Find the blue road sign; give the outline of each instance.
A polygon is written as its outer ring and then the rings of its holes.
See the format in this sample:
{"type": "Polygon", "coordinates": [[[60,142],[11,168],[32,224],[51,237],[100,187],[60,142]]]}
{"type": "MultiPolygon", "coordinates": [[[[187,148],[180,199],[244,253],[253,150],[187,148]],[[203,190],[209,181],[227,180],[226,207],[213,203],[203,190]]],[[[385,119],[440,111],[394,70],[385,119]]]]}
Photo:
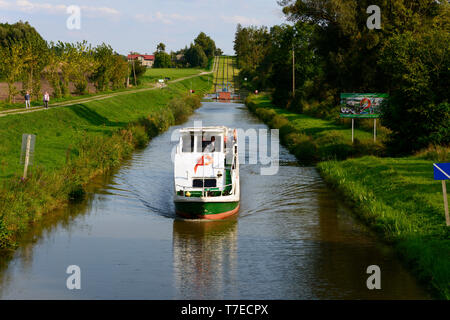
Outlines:
{"type": "Polygon", "coordinates": [[[433,164],[434,174],[434,179],[437,180],[449,180],[450,178],[450,163],[435,163],[433,164]]]}

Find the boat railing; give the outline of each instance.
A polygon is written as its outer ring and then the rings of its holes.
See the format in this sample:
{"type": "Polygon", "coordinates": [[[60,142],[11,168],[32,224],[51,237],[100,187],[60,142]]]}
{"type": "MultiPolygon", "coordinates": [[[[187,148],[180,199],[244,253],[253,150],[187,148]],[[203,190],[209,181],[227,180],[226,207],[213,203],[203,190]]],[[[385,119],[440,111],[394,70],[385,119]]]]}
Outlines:
{"type": "Polygon", "coordinates": [[[179,191],[182,191],[182,196],[188,196],[185,194],[192,192],[200,192],[201,190],[201,197],[214,197],[230,195],[234,194],[234,184],[232,183],[223,186],[223,190],[213,190],[218,188],[216,187],[198,187],[193,190],[192,187],[183,186],[181,185],[175,184],[177,195],[179,191]],[[231,190],[226,190],[226,188],[231,186],[231,190]]]}

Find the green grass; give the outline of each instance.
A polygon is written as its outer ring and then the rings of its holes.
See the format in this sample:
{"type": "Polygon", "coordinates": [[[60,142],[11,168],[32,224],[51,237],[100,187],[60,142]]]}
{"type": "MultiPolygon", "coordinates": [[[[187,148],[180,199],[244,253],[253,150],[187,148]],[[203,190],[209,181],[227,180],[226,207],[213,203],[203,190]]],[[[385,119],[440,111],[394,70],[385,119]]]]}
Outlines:
{"type": "MultiPolygon", "coordinates": [[[[174,80],[199,74],[205,70],[200,69],[182,68],[151,68],[146,70],[145,74],[140,78],[141,84],[136,87],[128,88],[123,88],[115,90],[109,90],[101,92],[69,96],[58,98],[51,98],[50,105],[57,103],[72,101],[108,94],[115,92],[120,92],[148,87],[162,78],[168,77],[174,80]]],[[[0,101],[0,111],[14,109],[25,108],[25,103],[9,103],[5,101],[0,101]]],[[[41,106],[42,104],[41,98],[40,100],[33,100],[31,103],[32,106],[41,106]]]]}
{"type": "Polygon", "coordinates": [[[238,70],[233,68],[233,64],[235,60],[235,57],[227,56],[222,56],[218,58],[218,64],[217,62],[216,70],[214,70],[214,82],[216,82],[220,87],[223,84],[232,83],[230,84],[234,87],[235,86],[234,81],[234,77],[237,76],[238,70]]]}
{"type": "Polygon", "coordinates": [[[343,161],[331,161],[319,163],[318,168],[324,178],[331,184],[336,187],[355,208],[364,221],[377,231],[385,239],[394,243],[400,253],[416,272],[423,281],[431,285],[442,298],[450,299],[450,228],[446,226],[444,212],[441,182],[433,180],[433,161],[417,159],[416,157],[400,158],[389,158],[364,157],[343,161]]]}
{"type": "Polygon", "coordinates": [[[286,145],[291,152],[295,154],[300,161],[305,164],[310,164],[319,161],[336,159],[341,160],[351,157],[355,157],[365,155],[378,155],[383,153],[384,149],[382,142],[386,137],[382,135],[377,137],[377,142],[373,142],[373,133],[366,130],[356,128],[354,131],[355,139],[353,144],[351,140],[351,129],[344,125],[335,123],[334,121],[317,118],[303,114],[295,113],[285,109],[278,108],[272,105],[269,94],[260,94],[258,95],[251,95],[247,98],[246,103],[250,110],[270,126],[279,129],[282,142],[286,145]]]}
{"type": "Polygon", "coordinates": [[[171,84],[166,88],[117,96],[99,101],[95,101],[30,113],[0,117],[0,194],[0,248],[14,246],[17,236],[28,228],[30,223],[37,221],[42,215],[67,202],[69,199],[83,194],[83,186],[95,175],[115,167],[136,148],[144,146],[149,139],[187,116],[195,107],[200,105],[200,99],[188,95],[191,83],[197,94],[202,95],[210,90],[210,75],[205,75],[171,84]],[[21,137],[23,133],[36,134],[34,162],[29,172],[29,178],[23,182],[20,178],[24,167],[19,163],[21,150],[21,137]],[[184,96],[182,103],[173,100],[184,96]],[[175,108],[181,104],[183,108],[175,108]]]}
{"type": "Polygon", "coordinates": [[[164,79],[167,77],[173,80],[198,74],[206,70],[201,69],[179,68],[149,68],[145,73],[140,79],[143,84],[150,83],[155,83],[160,79],[164,79]]]}
{"type": "Polygon", "coordinates": [[[411,267],[422,281],[429,285],[439,298],[450,299],[450,228],[446,226],[443,203],[441,182],[433,180],[433,162],[449,162],[449,148],[437,147],[427,149],[413,157],[399,158],[383,158],[366,155],[383,153],[383,141],[386,137],[384,132],[379,138],[378,143],[373,143],[372,133],[362,129],[355,129],[356,142],[351,144],[351,128],[331,121],[291,112],[285,109],[275,108],[272,104],[268,95],[262,94],[256,96],[251,94],[245,101],[250,110],[270,126],[279,129],[281,141],[303,163],[318,162],[318,169],[327,182],[342,193],[344,198],[355,208],[355,213],[369,226],[377,232],[383,240],[394,244],[398,252],[411,267]]]}

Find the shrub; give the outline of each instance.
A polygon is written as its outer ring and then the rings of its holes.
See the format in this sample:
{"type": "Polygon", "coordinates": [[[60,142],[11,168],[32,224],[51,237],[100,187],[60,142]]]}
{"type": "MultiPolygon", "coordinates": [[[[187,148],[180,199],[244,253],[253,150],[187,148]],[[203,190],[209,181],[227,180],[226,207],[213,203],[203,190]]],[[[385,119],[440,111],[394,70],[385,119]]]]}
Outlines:
{"type": "Polygon", "coordinates": [[[449,162],[450,160],[450,147],[446,146],[442,146],[430,145],[429,147],[420,151],[415,154],[416,157],[420,159],[429,160],[436,162],[449,162]]]}
{"type": "Polygon", "coordinates": [[[270,127],[274,128],[279,129],[282,127],[290,124],[289,120],[284,117],[279,115],[275,115],[271,120],[268,120],[268,123],[270,127]]]}
{"type": "Polygon", "coordinates": [[[189,96],[185,96],[184,99],[183,99],[187,107],[188,107],[192,110],[194,110],[200,107],[201,105],[201,97],[197,95],[187,95],[189,96]]]}
{"type": "Polygon", "coordinates": [[[268,122],[276,116],[276,112],[272,109],[258,108],[256,110],[255,108],[255,113],[259,118],[265,122],[268,122]]]}
{"type": "Polygon", "coordinates": [[[302,133],[292,133],[285,136],[286,145],[290,151],[294,154],[301,163],[306,164],[310,164],[314,162],[317,158],[317,151],[318,147],[316,143],[314,142],[312,138],[302,133]]]}
{"type": "Polygon", "coordinates": [[[140,125],[134,125],[129,128],[130,132],[131,131],[133,140],[132,138],[133,143],[136,148],[142,148],[146,146],[149,140],[149,136],[147,134],[146,129],[144,126],[140,125]]]}
{"type": "Polygon", "coordinates": [[[184,100],[180,98],[176,98],[176,99],[171,100],[168,104],[169,109],[172,111],[175,121],[176,125],[184,122],[187,121],[187,120],[189,116],[192,112],[192,110],[189,106],[185,104],[184,100]]]}
{"type": "Polygon", "coordinates": [[[78,183],[74,183],[68,188],[70,188],[68,194],[69,201],[75,202],[78,201],[82,200],[85,197],[86,193],[86,192],[82,184],[78,183]]]}

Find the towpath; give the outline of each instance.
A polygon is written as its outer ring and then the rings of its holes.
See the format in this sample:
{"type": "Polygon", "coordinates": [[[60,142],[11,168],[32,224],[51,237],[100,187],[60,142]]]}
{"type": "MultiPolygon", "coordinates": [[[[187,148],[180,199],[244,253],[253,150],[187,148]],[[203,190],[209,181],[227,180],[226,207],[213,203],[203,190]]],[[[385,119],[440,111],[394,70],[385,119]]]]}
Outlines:
{"type": "MultiPolygon", "coordinates": [[[[62,107],[74,105],[82,103],[107,99],[117,96],[131,94],[146,91],[160,89],[162,86],[153,86],[151,87],[143,88],[112,93],[98,95],[93,97],[84,98],[52,104],[50,108],[62,107]]],[[[0,117],[4,117],[9,115],[29,113],[34,112],[46,110],[43,106],[38,106],[27,109],[22,108],[0,111],[0,117]]],[[[212,71],[207,71],[197,74],[180,78],[167,82],[170,83],[174,83],[182,81],[188,79],[212,73],[212,71]]]]}

